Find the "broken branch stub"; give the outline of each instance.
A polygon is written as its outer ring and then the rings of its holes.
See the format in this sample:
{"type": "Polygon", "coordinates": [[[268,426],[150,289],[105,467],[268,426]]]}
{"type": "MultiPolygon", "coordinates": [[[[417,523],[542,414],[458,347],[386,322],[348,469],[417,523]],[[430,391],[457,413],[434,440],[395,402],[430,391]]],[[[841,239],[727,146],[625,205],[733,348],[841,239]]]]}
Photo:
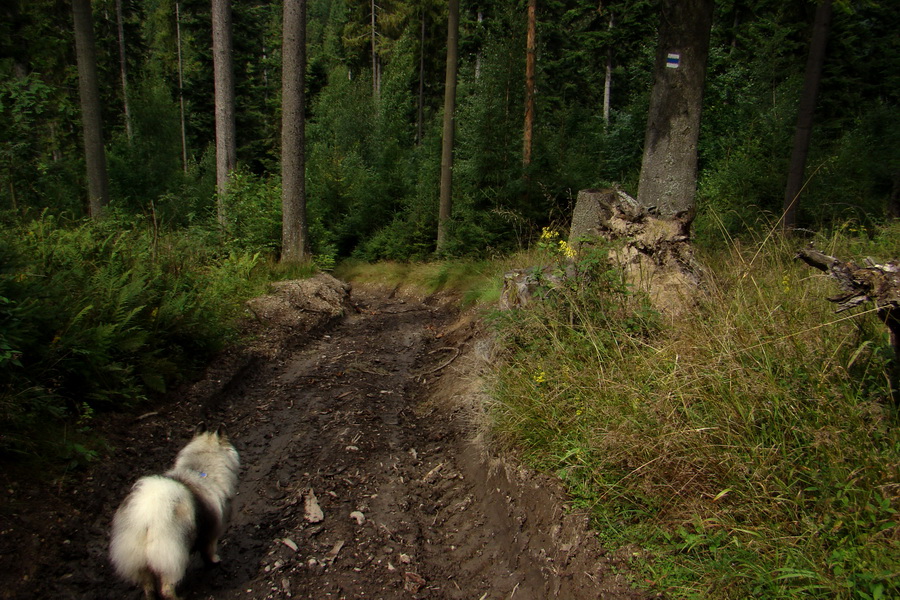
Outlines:
{"type": "Polygon", "coordinates": [[[800,249],[796,257],[812,267],[823,271],[836,281],[843,293],[827,300],[837,304],[839,313],[868,302],[874,303],[879,317],[888,327],[891,335],[891,344],[895,354],[895,361],[900,361],[900,264],[894,260],[880,265],[869,258],[864,260],[865,266],[860,266],[853,262],[845,262],[812,248],[800,249]]]}

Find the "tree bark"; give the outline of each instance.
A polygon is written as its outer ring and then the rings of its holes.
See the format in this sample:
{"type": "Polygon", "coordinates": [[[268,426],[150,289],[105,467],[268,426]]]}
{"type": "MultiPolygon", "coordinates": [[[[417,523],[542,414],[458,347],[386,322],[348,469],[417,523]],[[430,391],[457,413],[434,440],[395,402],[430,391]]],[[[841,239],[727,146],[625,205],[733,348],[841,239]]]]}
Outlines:
{"type": "Polygon", "coordinates": [[[783,216],[782,225],[783,231],[788,232],[796,227],[799,195],[802,191],[804,176],[812,129],[814,112],[824,61],[828,32],[832,10],[832,0],[822,0],[816,10],[812,36],[800,101],[788,176],[783,205],[783,216]]]}
{"type": "Polygon", "coordinates": [[[188,159],[186,135],[186,126],[183,75],[182,42],[181,35],[180,2],[175,2],[177,59],[178,65],[178,89],[180,113],[180,122],[183,170],[186,174],[188,170],[188,159]]]}
{"type": "Polygon", "coordinates": [[[224,226],[226,221],[224,200],[227,193],[230,174],[236,166],[235,98],[232,56],[233,48],[231,7],[230,0],[212,0],[213,58],[214,66],[216,144],[217,217],[220,225],[224,226]]]}
{"type": "Polygon", "coordinates": [[[589,189],[579,191],[570,226],[569,244],[578,252],[584,252],[600,240],[615,241],[608,254],[611,265],[622,270],[626,282],[638,290],[646,292],[654,306],[661,312],[672,315],[683,313],[692,304],[701,279],[701,270],[694,258],[689,236],[690,222],[686,216],[660,218],[622,191],[614,189],[589,189]]]}
{"type": "Polygon", "coordinates": [[[444,106],[442,148],[439,216],[437,238],[437,252],[445,251],[448,240],[447,231],[452,213],[452,177],[455,122],[455,114],[458,56],[459,0],[449,0],[447,51],[444,106]]]}
{"type": "Polygon", "coordinates": [[[483,10],[479,9],[477,13],[477,20],[479,33],[478,40],[479,38],[475,59],[474,77],[477,82],[480,78],[481,74],[482,54],[482,49],[483,43],[481,40],[480,30],[484,19],[483,10]]]}
{"type": "Polygon", "coordinates": [[[379,61],[377,52],[376,33],[376,5],[375,0],[370,0],[371,14],[371,43],[372,67],[373,97],[377,100],[380,96],[380,74],[379,61]]]}
{"type": "Polygon", "coordinates": [[[523,167],[526,173],[532,162],[533,136],[535,113],[535,75],[536,53],[536,0],[529,0],[527,10],[526,66],[525,83],[525,109],[523,143],[523,167]]]}
{"type": "Polygon", "coordinates": [[[704,83],[714,2],[710,0],[663,0],[659,36],[659,44],[654,65],[654,77],[637,200],[644,207],[663,218],[692,217],[695,205],[697,154],[704,83]]]}
{"type": "MultiPolygon", "coordinates": [[[[610,116],[611,96],[611,88],[613,65],[613,49],[611,36],[607,50],[604,84],[603,111],[604,127],[608,129],[610,116]]],[[[610,10],[608,27],[608,31],[611,33],[614,27],[614,13],[610,10]]]]}
{"type": "Polygon", "coordinates": [[[419,74],[417,104],[417,113],[416,144],[421,145],[423,140],[424,130],[424,82],[425,60],[424,56],[425,48],[426,18],[424,6],[421,10],[420,35],[419,64],[419,74]]]}
{"type": "Polygon", "coordinates": [[[120,75],[122,88],[125,119],[126,135],[130,143],[133,137],[131,115],[128,89],[127,68],[127,64],[125,48],[123,14],[121,0],[116,0],[115,4],[117,23],[118,46],[120,63],[120,75]]]}
{"type": "Polygon", "coordinates": [[[306,64],[306,0],[284,0],[283,16],[282,93],[282,243],[281,262],[301,262],[309,258],[309,247],[305,187],[305,92],[304,88],[306,64]]]}
{"type": "Polygon", "coordinates": [[[89,200],[89,214],[92,219],[100,218],[109,200],[108,193],[108,177],[102,129],[101,108],[96,63],[93,26],[90,0],[72,0],[77,63],[79,78],[79,87],[89,200]]]}

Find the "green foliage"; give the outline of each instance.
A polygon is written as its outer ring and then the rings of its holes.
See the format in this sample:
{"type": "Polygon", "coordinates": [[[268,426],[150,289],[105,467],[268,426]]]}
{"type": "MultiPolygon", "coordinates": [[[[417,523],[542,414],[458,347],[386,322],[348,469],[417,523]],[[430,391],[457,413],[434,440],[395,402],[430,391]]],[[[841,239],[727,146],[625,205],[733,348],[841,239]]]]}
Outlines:
{"type": "Polygon", "coordinates": [[[401,293],[408,292],[418,296],[440,293],[450,297],[458,298],[462,308],[474,305],[490,306],[499,299],[503,274],[512,264],[510,260],[494,260],[488,261],[461,259],[433,262],[402,262],[386,261],[371,263],[351,259],[342,262],[336,266],[334,273],[336,277],[349,282],[383,287],[401,293]]]}
{"type": "Polygon", "coordinates": [[[108,159],[111,193],[117,208],[136,214],[154,214],[158,220],[171,225],[186,225],[210,214],[213,208],[211,199],[214,189],[214,170],[211,165],[190,163],[186,173],[182,160],[182,148],[178,108],[168,96],[168,92],[158,83],[146,82],[136,88],[132,105],[132,122],[133,138],[129,140],[123,132],[115,137],[108,153],[108,159]]]}
{"type": "Polygon", "coordinates": [[[812,163],[822,165],[810,184],[810,200],[805,207],[809,214],[806,220],[822,228],[851,219],[868,225],[882,223],[888,215],[888,200],[900,187],[900,106],[877,102],[847,126],[845,131],[827,151],[812,158],[812,163]]]}
{"type": "MultiPolygon", "coordinates": [[[[276,258],[280,254],[282,230],[282,209],[281,184],[279,178],[258,176],[240,168],[232,174],[225,203],[226,222],[224,243],[230,250],[242,253],[254,253],[276,258]]],[[[315,264],[324,270],[330,270],[335,265],[336,253],[332,235],[323,224],[319,215],[308,216],[312,251],[315,264]]]]}
{"type": "MultiPolygon", "coordinates": [[[[834,294],[833,283],[814,276],[793,258],[794,248],[765,245],[715,247],[701,257],[711,275],[695,309],[662,321],[599,260],[591,269],[578,267],[578,272],[594,276],[563,280],[543,301],[495,318],[504,355],[493,389],[492,415],[498,440],[522,449],[527,461],[561,477],[580,506],[590,511],[603,542],[610,548],[642,548],[629,556],[643,583],[674,598],[888,598],[900,593],[895,571],[900,558],[896,541],[900,500],[895,484],[900,442],[888,376],[892,354],[886,330],[872,312],[836,317],[825,298],[834,294]]],[[[897,250],[895,228],[878,234],[874,243],[840,234],[816,243],[841,256],[874,255],[897,250]]],[[[541,243],[548,263],[562,259],[558,240],[547,237],[541,243]]]]}
{"type": "Polygon", "coordinates": [[[252,286],[250,275],[258,257],[232,253],[221,257],[193,231],[156,237],[151,229],[140,225],[130,229],[113,219],[66,228],[50,216],[18,226],[4,228],[0,250],[0,317],[3,326],[0,341],[0,424],[3,451],[35,451],[29,438],[34,429],[79,413],[83,417],[92,411],[132,405],[188,376],[231,336],[240,298],[249,296],[252,286]]]}
{"type": "Polygon", "coordinates": [[[281,246],[281,183],[273,177],[261,177],[241,169],[232,173],[229,183],[229,191],[225,200],[226,228],[229,245],[242,250],[275,254],[281,246]]]}
{"type": "Polygon", "coordinates": [[[80,211],[80,207],[70,201],[77,196],[76,187],[77,178],[72,175],[78,163],[67,160],[54,160],[51,156],[52,140],[49,144],[43,139],[45,129],[54,116],[53,96],[55,92],[36,75],[30,75],[25,77],[8,79],[0,82],[0,183],[0,205],[5,209],[23,209],[36,206],[49,205],[55,208],[80,211]]]}

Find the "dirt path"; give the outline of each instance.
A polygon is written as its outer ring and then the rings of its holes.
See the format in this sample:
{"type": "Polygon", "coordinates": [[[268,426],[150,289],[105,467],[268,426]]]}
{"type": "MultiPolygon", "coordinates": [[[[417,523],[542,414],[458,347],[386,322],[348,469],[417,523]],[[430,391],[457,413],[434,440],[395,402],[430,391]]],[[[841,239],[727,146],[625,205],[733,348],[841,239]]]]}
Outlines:
{"type": "Polygon", "coordinates": [[[139,592],[117,581],[106,563],[106,533],[113,510],[137,476],[164,470],[199,419],[224,423],[241,456],[243,466],[234,515],[222,545],[223,566],[204,571],[197,558],[180,589],[185,599],[257,599],[271,598],[338,599],[634,599],[647,597],[631,590],[610,569],[614,563],[583,530],[584,518],[567,512],[553,484],[491,456],[474,440],[479,375],[487,357],[474,320],[462,318],[448,305],[356,290],[350,315],[287,344],[282,350],[231,365],[226,362],[172,405],[134,423],[134,416],[111,422],[103,433],[119,449],[114,460],[94,466],[79,483],[47,493],[7,480],[0,518],[0,598],[138,599],[139,592]],[[321,521],[308,515],[318,506],[321,521]]]}

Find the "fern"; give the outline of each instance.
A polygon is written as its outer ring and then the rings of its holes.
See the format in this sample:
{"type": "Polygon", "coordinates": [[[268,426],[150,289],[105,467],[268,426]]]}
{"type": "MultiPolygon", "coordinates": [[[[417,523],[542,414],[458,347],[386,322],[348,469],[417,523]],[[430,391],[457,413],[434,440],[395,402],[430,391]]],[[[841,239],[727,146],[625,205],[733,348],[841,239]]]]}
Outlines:
{"type": "Polygon", "coordinates": [[[112,218],[96,223],[66,224],[45,214],[40,219],[0,230],[0,409],[0,451],[34,451],[31,432],[56,421],[77,416],[83,409],[117,409],[166,391],[172,383],[191,375],[231,334],[243,300],[253,292],[253,272],[261,256],[234,250],[225,253],[205,229],[163,234],[112,218]]]}

